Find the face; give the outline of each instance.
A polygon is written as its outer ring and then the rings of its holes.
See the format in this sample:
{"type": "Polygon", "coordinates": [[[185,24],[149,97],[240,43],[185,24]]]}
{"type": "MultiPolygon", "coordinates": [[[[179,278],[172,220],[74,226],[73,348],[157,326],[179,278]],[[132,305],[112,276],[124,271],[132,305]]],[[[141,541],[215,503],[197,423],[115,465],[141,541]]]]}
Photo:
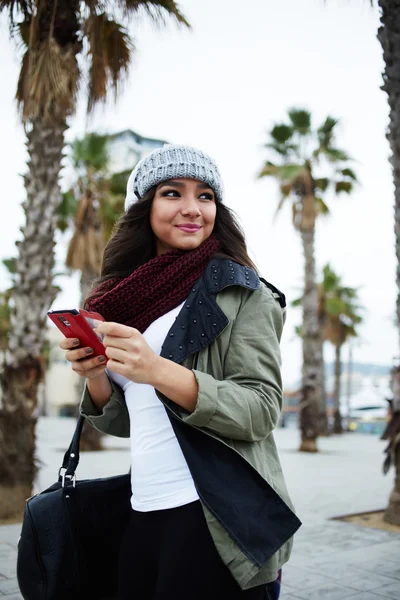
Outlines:
{"type": "Polygon", "coordinates": [[[201,245],[212,233],[214,226],[216,214],[216,201],[214,191],[206,184],[198,180],[182,178],[167,181],[158,185],[152,205],[150,220],[151,226],[156,238],[157,256],[173,249],[192,250],[201,245]]]}

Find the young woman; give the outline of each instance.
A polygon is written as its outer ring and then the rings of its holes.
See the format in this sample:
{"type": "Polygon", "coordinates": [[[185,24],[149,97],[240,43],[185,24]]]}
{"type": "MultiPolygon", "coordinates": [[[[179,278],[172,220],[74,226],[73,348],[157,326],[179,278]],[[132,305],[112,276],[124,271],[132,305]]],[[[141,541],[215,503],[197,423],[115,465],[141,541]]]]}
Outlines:
{"type": "Polygon", "coordinates": [[[300,525],[288,496],[272,432],[278,421],[282,405],[279,343],[284,321],[285,298],[276,288],[260,280],[247,251],[244,235],[223,200],[223,187],[216,163],[201,151],[183,146],[166,146],[151,153],[139,163],[129,178],[124,214],[105,250],[101,277],[85,306],[101,314],[106,322],[97,324],[97,332],[103,335],[107,357],[90,358],[91,348],[74,349],[71,339],[61,343],[74,370],[88,380],[80,411],[99,431],[131,439],[132,512],[119,555],[119,599],[124,600],[212,600],[264,600],[271,597],[279,569],[289,559],[293,535],[300,525]]]}

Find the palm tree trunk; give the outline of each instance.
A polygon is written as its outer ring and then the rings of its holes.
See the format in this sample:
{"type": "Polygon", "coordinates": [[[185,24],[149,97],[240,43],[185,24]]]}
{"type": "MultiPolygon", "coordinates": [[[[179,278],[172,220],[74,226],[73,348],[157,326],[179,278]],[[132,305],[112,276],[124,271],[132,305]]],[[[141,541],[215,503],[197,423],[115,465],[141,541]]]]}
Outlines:
{"type": "Polygon", "coordinates": [[[328,420],[327,409],[328,409],[327,402],[326,382],[324,365],[323,352],[323,343],[322,334],[323,328],[321,322],[319,323],[320,329],[320,350],[322,358],[322,364],[323,366],[321,376],[321,405],[319,423],[319,435],[324,436],[328,436],[329,434],[328,420]]]}
{"type": "Polygon", "coordinates": [[[341,345],[337,344],[335,348],[335,372],[334,405],[334,420],[333,431],[338,434],[343,433],[342,420],[340,409],[341,383],[341,345]]]}
{"type": "Polygon", "coordinates": [[[302,392],[300,406],[300,418],[301,440],[300,451],[317,452],[317,439],[319,431],[319,423],[321,411],[321,399],[323,360],[321,350],[321,333],[319,327],[317,291],[315,273],[314,240],[314,228],[301,231],[305,262],[305,285],[303,299],[303,324],[302,328],[303,334],[303,345],[302,392]]]}
{"type": "Polygon", "coordinates": [[[27,199],[23,206],[27,222],[22,228],[22,240],[17,243],[19,251],[17,262],[17,272],[11,319],[11,328],[5,364],[1,379],[2,391],[2,404],[0,410],[0,519],[22,514],[26,498],[30,495],[36,472],[34,456],[35,448],[35,429],[38,412],[37,407],[37,396],[38,386],[43,374],[43,361],[41,357],[46,333],[46,313],[56,296],[56,289],[53,285],[52,274],[54,259],[54,234],[57,219],[56,210],[60,201],[60,190],[58,182],[64,144],[64,132],[67,127],[66,122],[61,120],[57,125],[51,127],[40,118],[32,119],[27,136],[27,145],[29,154],[28,171],[25,180],[27,199]]]}
{"type": "MultiPolygon", "coordinates": [[[[382,46],[385,66],[382,89],[388,94],[389,110],[389,126],[387,136],[391,150],[391,156],[390,160],[393,170],[393,176],[395,192],[395,241],[397,264],[396,278],[397,284],[397,320],[399,335],[399,348],[400,346],[400,81],[399,77],[400,65],[400,0],[377,0],[381,10],[381,26],[378,31],[378,38],[382,46]]],[[[400,449],[396,454],[397,465],[396,470],[395,487],[390,500],[390,511],[392,522],[400,523],[400,502],[399,498],[400,482],[400,449]],[[397,495],[397,502],[393,502],[393,495],[397,495]]]]}
{"type": "Polygon", "coordinates": [[[384,520],[392,524],[400,526],[400,431],[397,434],[397,444],[394,451],[394,462],[395,476],[394,487],[392,491],[389,499],[389,503],[384,515],[384,520]]]}

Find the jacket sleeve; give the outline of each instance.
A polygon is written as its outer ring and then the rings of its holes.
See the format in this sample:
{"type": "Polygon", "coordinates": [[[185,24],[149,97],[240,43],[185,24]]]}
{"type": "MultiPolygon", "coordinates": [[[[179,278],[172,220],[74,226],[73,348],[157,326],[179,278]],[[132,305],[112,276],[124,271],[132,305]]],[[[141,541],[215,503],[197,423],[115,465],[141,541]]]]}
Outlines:
{"type": "Polygon", "coordinates": [[[86,385],[82,397],[80,408],[80,414],[84,416],[91,425],[100,432],[118,437],[130,438],[130,424],[129,413],[126,405],[125,396],[122,388],[110,380],[112,391],[111,398],[100,413],[94,405],[86,385]]]}
{"type": "Polygon", "coordinates": [[[233,326],[230,340],[224,363],[224,380],[218,380],[206,373],[193,370],[199,387],[197,404],[193,414],[186,413],[181,415],[184,421],[194,426],[207,428],[220,435],[232,439],[250,441],[260,440],[268,436],[276,426],[282,409],[282,382],[280,368],[281,363],[279,342],[281,337],[285,317],[285,313],[268,289],[263,286],[260,290],[251,292],[240,308],[233,326]]]}

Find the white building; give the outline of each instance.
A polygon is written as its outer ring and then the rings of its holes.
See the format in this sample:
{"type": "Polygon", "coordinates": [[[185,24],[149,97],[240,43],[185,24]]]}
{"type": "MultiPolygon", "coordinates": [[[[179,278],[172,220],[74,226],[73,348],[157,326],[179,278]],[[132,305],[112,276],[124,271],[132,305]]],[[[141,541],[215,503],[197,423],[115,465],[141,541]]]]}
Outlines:
{"type": "Polygon", "coordinates": [[[131,130],[126,130],[110,136],[110,140],[108,144],[109,158],[109,166],[111,173],[119,173],[132,170],[139,161],[145,156],[157,148],[163,147],[167,142],[157,139],[147,138],[142,136],[131,130]]]}

